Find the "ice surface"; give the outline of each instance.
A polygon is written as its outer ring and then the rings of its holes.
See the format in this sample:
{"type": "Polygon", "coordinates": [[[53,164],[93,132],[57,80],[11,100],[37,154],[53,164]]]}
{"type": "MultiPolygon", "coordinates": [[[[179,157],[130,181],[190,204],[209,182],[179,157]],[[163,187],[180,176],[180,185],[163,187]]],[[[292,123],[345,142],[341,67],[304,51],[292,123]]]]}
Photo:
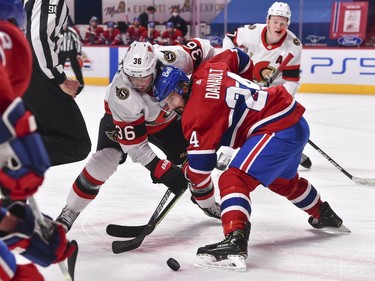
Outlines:
{"type": "MultiPolygon", "coordinates": [[[[190,201],[188,191],[180,200],[152,234],[148,236],[138,250],[116,255],[112,253],[111,243],[114,239],[106,234],[105,229],[108,223],[135,225],[146,224],[165,191],[164,186],[152,184],[146,168],[127,160],[102,188],[98,196],[79,217],[68,235],[69,239],[76,239],[80,246],[76,268],[75,281],[111,281],[124,280],[135,281],[180,280],[211,281],[243,280],[266,281],[283,280],[294,281],[327,280],[354,281],[375,280],[375,187],[357,185],[314,150],[311,146],[307,145],[305,151],[312,161],[313,165],[311,170],[300,169],[300,175],[307,178],[319,191],[321,195],[343,219],[346,226],[353,232],[349,235],[333,235],[312,229],[307,222],[308,216],[284,199],[262,187],[258,187],[252,194],[252,228],[249,245],[246,272],[240,273],[216,270],[196,269],[193,264],[197,247],[222,240],[223,236],[220,222],[206,216],[190,201]],[[182,265],[179,271],[172,271],[165,263],[172,256],[182,265]]],[[[358,177],[375,178],[375,96],[326,94],[311,94],[299,93],[296,98],[307,108],[305,116],[310,125],[311,133],[310,139],[351,174],[358,177]]],[[[45,182],[35,197],[42,211],[55,218],[65,204],[66,197],[73,182],[86,163],[85,161],[52,168],[48,171],[45,182]]],[[[76,98],[82,110],[95,148],[99,121],[103,113],[104,87],[86,86],[84,92],[76,98]]],[[[40,269],[47,281],[64,280],[58,265],[40,269]]]]}

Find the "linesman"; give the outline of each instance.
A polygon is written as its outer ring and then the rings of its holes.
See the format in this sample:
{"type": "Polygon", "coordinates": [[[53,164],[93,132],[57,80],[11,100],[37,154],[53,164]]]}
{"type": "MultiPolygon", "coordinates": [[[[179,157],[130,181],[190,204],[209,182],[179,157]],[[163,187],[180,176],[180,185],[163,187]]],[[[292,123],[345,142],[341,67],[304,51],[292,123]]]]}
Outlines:
{"type": "Polygon", "coordinates": [[[71,67],[76,77],[80,84],[80,87],[83,88],[84,82],[81,69],[83,61],[81,52],[82,48],[82,42],[79,34],[73,27],[67,26],[63,32],[63,41],[60,49],[59,58],[59,63],[64,67],[66,60],[69,59],[71,67]]]}
{"type": "Polygon", "coordinates": [[[24,5],[27,16],[26,35],[33,52],[33,68],[31,82],[24,96],[24,100],[27,106],[36,118],[39,133],[40,133],[45,144],[52,166],[80,161],[86,158],[90,151],[91,147],[91,143],[84,119],[79,108],[74,99],[78,92],[80,83],[76,80],[68,78],[64,72],[63,67],[58,60],[58,54],[63,38],[62,31],[67,22],[69,10],[64,0],[57,0],[53,1],[45,0],[25,0],[24,5]]]}

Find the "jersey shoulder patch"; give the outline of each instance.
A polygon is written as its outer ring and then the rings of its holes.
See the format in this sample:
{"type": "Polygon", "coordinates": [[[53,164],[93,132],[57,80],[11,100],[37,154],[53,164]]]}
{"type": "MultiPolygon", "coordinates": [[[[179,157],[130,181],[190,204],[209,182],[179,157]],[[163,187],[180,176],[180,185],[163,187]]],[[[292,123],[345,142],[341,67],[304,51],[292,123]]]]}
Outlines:
{"type": "Polygon", "coordinates": [[[128,88],[124,87],[120,88],[116,87],[116,95],[120,100],[124,100],[128,98],[129,96],[129,92],[128,88]]]}
{"type": "Polygon", "coordinates": [[[298,46],[301,44],[300,40],[298,38],[294,38],[293,41],[294,44],[298,46]]]}
{"type": "Polygon", "coordinates": [[[246,26],[249,28],[247,29],[253,30],[258,27],[257,26],[256,24],[254,24],[246,26]]]}
{"type": "Polygon", "coordinates": [[[172,51],[168,50],[164,51],[160,51],[163,53],[163,57],[166,62],[170,64],[174,63],[176,61],[177,57],[176,53],[172,51]]]}

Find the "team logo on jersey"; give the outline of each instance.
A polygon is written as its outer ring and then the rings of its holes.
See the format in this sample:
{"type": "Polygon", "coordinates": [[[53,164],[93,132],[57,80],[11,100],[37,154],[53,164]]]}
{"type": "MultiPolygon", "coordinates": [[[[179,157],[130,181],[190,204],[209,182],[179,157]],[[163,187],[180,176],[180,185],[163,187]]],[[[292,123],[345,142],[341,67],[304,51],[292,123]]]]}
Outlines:
{"type": "Polygon", "coordinates": [[[271,63],[267,61],[262,61],[260,62],[259,62],[254,65],[254,69],[253,71],[255,80],[259,83],[265,83],[272,75],[275,70],[275,68],[269,65],[271,63]]]}
{"type": "Polygon", "coordinates": [[[116,130],[112,130],[114,131],[105,131],[105,133],[110,140],[117,143],[118,141],[117,133],[116,130]]]}
{"type": "Polygon", "coordinates": [[[117,88],[116,86],[116,95],[120,100],[124,100],[128,98],[129,96],[129,90],[126,88],[117,88]]]}
{"type": "Polygon", "coordinates": [[[298,38],[294,38],[293,41],[295,45],[299,46],[301,44],[298,38]]]}
{"type": "Polygon", "coordinates": [[[250,25],[247,27],[251,30],[255,29],[257,27],[256,24],[252,24],[254,25],[250,25]]]}
{"type": "Polygon", "coordinates": [[[163,55],[164,53],[164,58],[168,63],[172,63],[176,61],[177,57],[176,53],[171,51],[162,51],[163,55]]]}

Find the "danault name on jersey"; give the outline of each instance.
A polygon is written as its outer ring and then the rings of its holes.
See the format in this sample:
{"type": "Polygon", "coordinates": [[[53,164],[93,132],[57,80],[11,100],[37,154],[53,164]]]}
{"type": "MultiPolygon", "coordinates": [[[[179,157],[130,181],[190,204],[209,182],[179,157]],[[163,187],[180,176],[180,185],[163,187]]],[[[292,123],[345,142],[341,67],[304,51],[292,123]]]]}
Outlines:
{"type": "Polygon", "coordinates": [[[205,98],[214,99],[220,99],[220,86],[222,81],[223,75],[223,70],[220,70],[210,69],[206,86],[206,91],[205,98]]]}

